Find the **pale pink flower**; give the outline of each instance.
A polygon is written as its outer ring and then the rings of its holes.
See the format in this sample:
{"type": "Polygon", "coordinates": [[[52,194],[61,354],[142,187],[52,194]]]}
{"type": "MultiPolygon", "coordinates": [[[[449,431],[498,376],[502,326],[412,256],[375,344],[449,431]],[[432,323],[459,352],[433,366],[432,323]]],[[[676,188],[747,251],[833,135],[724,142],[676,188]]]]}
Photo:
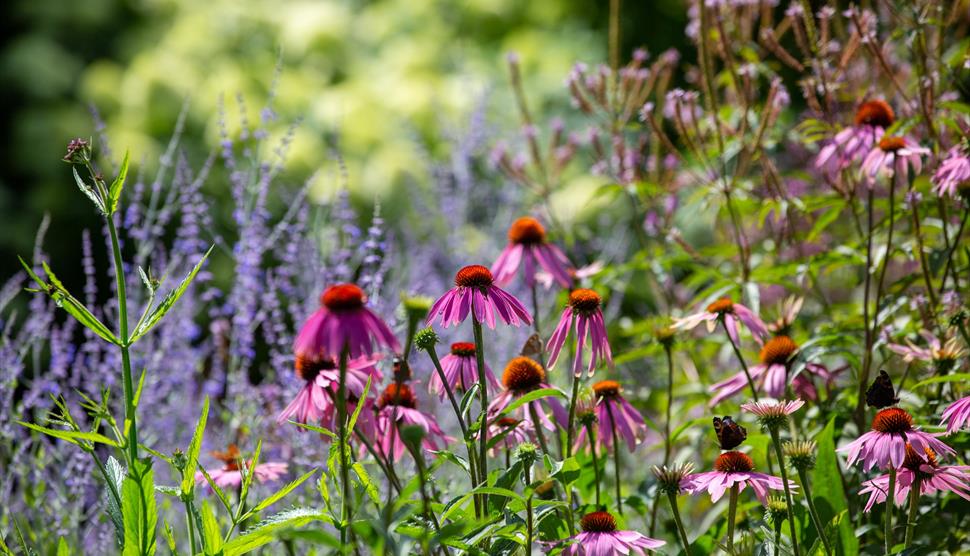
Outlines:
{"type": "Polygon", "coordinates": [[[602,510],[585,515],[580,521],[581,532],[565,541],[557,543],[549,543],[545,551],[549,552],[561,546],[563,547],[561,554],[565,556],[626,556],[632,554],[643,556],[646,550],[654,550],[664,545],[665,541],[650,538],[635,531],[625,530],[617,530],[615,520],[611,514],[602,510]]]}
{"type": "Polygon", "coordinates": [[[492,273],[488,268],[480,265],[471,265],[463,268],[456,274],[455,281],[456,287],[448,291],[431,306],[426,322],[430,324],[440,317],[441,324],[446,328],[452,324],[458,324],[464,321],[470,313],[477,322],[486,324],[489,328],[494,329],[496,312],[502,321],[509,325],[531,324],[532,318],[520,301],[507,292],[495,285],[492,273]]]}
{"type": "Polygon", "coordinates": [[[937,169],[931,180],[934,185],[933,190],[940,198],[947,194],[952,198],[957,197],[961,186],[970,182],[970,158],[961,144],[950,149],[946,158],[937,169]]]}
{"type": "MultiPolygon", "coordinates": [[[[212,451],[212,455],[223,462],[224,466],[220,468],[214,468],[206,470],[214,483],[221,488],[234,487],[240,486],[252,462],[247,462],[241,469],[241,454],[236,444],[230,444],[226,452],[212,451]]],[[[267,462],[256,465],[253,471],[253,479],[259,482],[276,481],[288,471],[288,464],[280,462],[267,462]]],[[[209,484],[202,471],[197,471],[195,475],[196,484],[203,486],[209,484]]]]}
{"type": "Polygon", "coordinates": [[[439,426],[435,417],[417,410],[417,399],[410,387],[406,384],[390,383],[377,401],[376,431],[377,445],[382,454],[394,460],[400,459],[406,448],[397,427],[408,425],[416,425],[424,429],[425,435],[422,444],[426,450],[440,450],[453,440],[445,434],[439,426]]]}
{"type": "MultiPolygon", "coordinates": [[[[473,384],[477,384],[479,378],[474,343],[464,342],[459,342],[451,345],[450,353],[441,358],[440,362],[443,373],[448,384],[452,389],[464,392],[473,384]]],[[[428,384],[430,393],[437,394],[440,399],[445,398],[446,390],[437,372],[431,372],[428,384]]],[[[487,383],[494,392],[500,388],[498,380],[486,363],[485,370],[487,383]]]]}
{"type": "Polygon", "coordinates": [[[606,328],[601,309],[601,298],[595,291],[587,289],[577,289],[570,292],[569,301],[562,314],[561,319],[549,340],[547,348],[550,354],[549,368],[554,366],[565,343],[570,330],[575,322],[576,350],[573,360],[573,374],[578,377],[582,374],[582,353],[588,337],[590,341],[590,358],[587,368],[587,375],[592,377],[598,361],[603,358],[611,368],[613,366],[611,349],[608,341],[606,328]]]}
{"type": "Polygon", "coordinates": [[[792,414],[803,406],[805,402],[800,399],[789,401],[784,401],[764,400],[756,402],[749,402],[741,405],[741,409],[749,412],[760,418],[769,418],[786,417],[792,414]]]}
{"type": "Polygon", "coordinates": [[[916,360],[934,363],[946,363],[950,368],[955,361],[966,353],[959,345],[956,338],[951,338],[944,343],[932,333],[926,330],[921,330],[920,335],[926,340],[927,348],[916,346],[913,342],[907,339],[905,345],[891,343],[887,345],[890,350],[902,356],[905,362],[912,362],[916,360]]]}
{"type": "MultiPolygon", "coordinates": [[[[952,492],[965,499],[970,501],[970,466],[938,466],[934,452],[927,452],[923,458],[907,443],[904,462],[897,472],[894,501],[896,505],[903,505],[912,488],[913,483],[918,481],[920,496],[939,492],[952,492]]],[[[870,494],[864,510],[868,513],[876,503],[885,503],[889,488],[890,476],[886,474],[864,482],[860,495],[870,494]]]]}
{"type": "Polygon", "coordinates": [[[907,445],[911,445],[917,454],[926,461],[927,448],[936,454],[945,455],[953,454],[954,450],[935,437],[940,435],[926,433],[914,428],[911,415],[903,409],[891,407],[879,411],[873,419],[871,430],[837,451],[847,453],[847,462],[850,466],[862,460],[864,470],[869,472],[874,466],[880,469],[897,468],[901,466],[905,458],[907,445]]]}
{"type": "Polygon", "coordinates": [[[920,174],[922,167],[922,157],[930,154],[929,149],[921,147],[909,137],[890,137],[884,136],[879,141],[877,145],[871,149],[863,161],[862,166],[862,171],[871,187],[880,175],[887,177],[898,175],[903,184],[908,180],[909,167],[912,166],[915,174],[920,174]]]}
{"type": "MultiPolygon", "coordinates": [[[[754,472],[753,462],[750,457],[739,451],[728,451],[719,455],[714,464],[715,471],[692,474],[685,476],[682,482],[683,489],[690,494],[707,493],[711,496],[712,502],[716,502],[733,487],[737,485],[739,492],[743,491],[745,487],[750,486],[761,503],[766,505],[768,489],[783,490],[785,486],[780,477],[754,472]]],[[[789,488],[794,489],[797,485],[789,480],[789,488]]]]}
{"type": "Polygon", "coordinates": [[[555,245],[547,242],[545,229],[539,221],[531,217],[521,217],[512,224],[508,231],[509,243],[490,268],[495,277],[495,283],[499,286],[505,286],[511,282],[520,266],[524,266],[524,275],[527,286],[531,287],[536,284],[538,267],[548,273],[562,288],[568,288],[572,283],[570,272],[572,266],[565,254],[555,245]]]}
{"type": "Polygon", "coordinates": [[[842,130],[826,145],[819,152],[816,159],[815,166],[830,176],[834,176],[862,159],[883,135],[885,130],[891,126],[895,119],[892,108],[885,102],[881,100],[872,100],[863,103],[858,107],[853,125],[842,130]]]}
{"type": "Polygon", "coordinates": [[[702,322],[706,323],[708,332],[713,332],[719,320],[723,318],[728,334],[735,343],[739,342],[737,322],[745,325],[759,343],[769,335],[767,327],[755,313],[748,308],[725,297],[717,300],[709,305],[704,310],[680,319],[676,319],[672,327],[676,329],[692,329],[702,322]]]}
{"type": "Polygon", "coordinates": [[[970,421],[970,395],[954,402],[945,409],[942,415],[941,426],[946,426],[948,435],[958,431],[970,421]]]}

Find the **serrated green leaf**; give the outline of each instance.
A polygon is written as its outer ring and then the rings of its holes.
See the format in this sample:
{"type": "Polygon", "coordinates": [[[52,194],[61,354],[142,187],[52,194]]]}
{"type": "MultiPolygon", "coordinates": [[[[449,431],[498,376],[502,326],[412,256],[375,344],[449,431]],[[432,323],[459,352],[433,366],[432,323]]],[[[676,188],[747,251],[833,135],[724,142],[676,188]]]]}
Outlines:
{"type": "Polygon", "coordinates": [[[54,437],[65,440],[73,444],[81,446],[81,441],[87,442],[104,444],[115,447],[121,446],[114,440],[98,433],[79,431],[72,431],[52,429],[21,421],[17,421],[18,424],[35,431],[54,437]]]}
{"type": "Polygon", "coordinates": [[[174,532],[170,524],[167,521],[163,523],[163,531],[169,551],[173,556],[177,556],[180,554],[177,548],[177,543],[174,534],[174,532]]]}
{"type": "Polygon", "coordinates": [[[190,272],[182,281],[177,288],[172,291],[158,304],[132,334],[129,343],[133,343],[146,334],[159,322],[175,303],[185,292],[193,280],[212,251],[213,247],[211,246],[190,272]]]}
{"type": "Polygon", "coordinates": [[[379,495],[379,491],[366,470],[360,462],[354,462],[351,467],[357,476],[360,483],[364,488],[367,494],[375,504],[380,504],[381,502],[379,495]]]}
{"type": "Polygon", "coordinates": [[[107,214],[103,202],[92,187],[85,183],[77,171],[75,166],[72,170],[76,183],[83,194],[88,197],[103,215],[107,214]]]}
{"type": "Polygon", "coordinates": [[[291,420],[287,423],[293,424],[303,429],[319,433],[327,436],[332,439],[336,439],[338,435],[332,431],[323,427],[307,424],[291,420]]]}
{"type": "Polygon", "coordinates": [[[254,514],[259,512],[280,500],[316,473],[317,469],[315,468],[289,483],[271,495],[260,502],[247,513],[254,514]]]}
{"type": "Polygon", "coordinates": [[[239,500],[240,506],[244,506],[246,502],[251,484],[255,475],[255,470],[258,464],[261,453],[262,439],[258,439],[253,457],[245,468],[246,470],[243,476],[239,500]]]}
{"type": "MultiPolygon", "coordinates": [[[[116,498],[109,490],[108,485],[106,485],[103,497],[105,501],[105,510],[109,517],[115,529],[117,547],[122,550],[124,546],[124,524],[122,510],[116,498]]],[[[123,485],[125,474],[125,470],[117,460],[113,457],[109,456],[105,467],[108,475],[108,480],[112,481],[116,492],[120,494],[123,489],[123,485]]]]}
{"type": "Polygon", "coordinates": [[[203,499],[200,509],[200,514],[202,526],[202,532],[205,554],[208,556],[221,554],[223,543],[223,537],[218,523],[210,505],[203,499]]]}
{"type": "Polygon", "coordinates": [[[186,453],[187,463],[181,482],[181,490],[183,494],[189,494],[194,488],[196,468],[198,467],[198,458],[203,438],[207,420],[209,408],[209,398],[207,395],[204,400],[203,407],[199,418],[190,444],[186,453]]]}
{"type": "Polygon", "coordinates": [[[108,216],[116,212],[129,167],[129,152],[126,150],[118,175],[109,187],[108,194],[108,216]]]}
{"type": "Polygon", "coordinates": [[[236,556],[247,553],[276,539],[279,531],[283,529],[299,527],[315,521],[331,522],[324,512],[318,509],[308,508],[294,508],[274,515],[261,522],[226,544],[222,547],[224,556],[236,556]]]}
{"type": "Polygon", "coordinates": [[[153,478],[153,472],[150,459],[144,460],[137,458],[129,469],[123,483],[122,492],[122,513],[124,517],[125,535],[125,541],[123,556],[153,556],[156,550],[156,528],[158,519],[153,478]]]}

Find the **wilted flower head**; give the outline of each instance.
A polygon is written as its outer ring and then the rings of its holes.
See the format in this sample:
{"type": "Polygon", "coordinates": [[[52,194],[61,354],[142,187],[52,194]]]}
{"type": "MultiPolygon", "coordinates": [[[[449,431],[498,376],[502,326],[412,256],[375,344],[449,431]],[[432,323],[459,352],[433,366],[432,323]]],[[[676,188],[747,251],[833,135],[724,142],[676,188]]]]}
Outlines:
{"type": "Polygon", "coordinates": [[[804,402],[799,399],[791,401],[778,401],[766,400],[742,404],[740,408],[757,416],[763,428],[767,430],[774,431],[787,423],[787,417],[803,406],[804,402]]]}
{"type": "Polygon", "coordinates": [[[917,360],[933,363],[939,372],[945,373],[952,369],[958,359],[967,353],[959,344],[956,338],[951,338],[944,342],[927,330],[921,330],[920,335],[925,339],[927,344],[925,348],[917,346],[911,341],[907,339],[905,345],[890,343],[887,347],[892,351],[903,356],[904,362],[911,362],[917,360]]]}
{"type": "Polygon", "coordinates": [[[668,494],[679,494],[685,491],[684,480],[694,470],[694,464],[690,462],[677,464],[658,466],[653,466],[652,471],[658,481],[658,485],[661,491],[668,494]]]}
{"type": "Polygon", "coordinates": [[[492,266],[491,271],[495,277],[495,283],[501,287],[510,283],[521,265],[524,265],[524,275],[527,285],[531,287],[536,283],[537,270],[540,268],[550,275],[562,288],[568,288],[572,282],[570,274],[571,264],[565,254],[556,246],[547,242],[545,228],[538,220],[532,217],[521,217],[512,224],[508,231],[509,243],[492,266]]]}
{"type": "Polygon", "coordinates": [[[607,336],[606,328],[601,309],[601,299],[598,293],[589,289],[577,289],[570,292],[568,303],[562,314],[560,322],[549,340],[547,349],[550,353],[549,367],[553,367],[557,361],[570,329],[575,322],[576,348],[573,361],[573,371],[575,376],[581,376],[582,354],[588,336],[590,341],[590,358],[587,368],[587,376],[593,376],[598,360],[603,359],[612,368],[612,355],[607,336]]]}
{"type": "Polygon", "coordinates": [[[933,190],[940,197],[947,195],[954,199],[962,191],[967,191],[967,185],[970,181],[970,159],[963,145],[959,145],[950,149],[946,158],[937,169],[931,180],[934,185],[933,190]]]}

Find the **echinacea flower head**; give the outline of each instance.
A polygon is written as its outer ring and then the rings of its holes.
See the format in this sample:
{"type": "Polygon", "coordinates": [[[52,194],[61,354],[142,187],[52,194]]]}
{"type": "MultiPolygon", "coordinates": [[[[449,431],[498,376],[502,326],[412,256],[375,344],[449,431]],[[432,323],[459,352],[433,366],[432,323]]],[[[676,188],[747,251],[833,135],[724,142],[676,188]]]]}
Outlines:
{"type": "Polygon", "coordinates": [[[662,492],[676,495],[686,491],[685,479],[690,475],[694,468],[694,464],[690,462],[669,465],[653,466],[652,471],[658,482],[658,486],[662,492]]]}
{"type": "Polygon", "coordinates": [[[676,319],[672,327],[676,329],[692,329],[702,322],[706,323],[708,332],[712,332],[722,319],[730,337],[736,344],[739,340],[738,331],[738,323],[745,325],[759,343],[769,335],[766,326],[755,313],[743,305],[733,302],[730,298],[724,297],[709,304],[704,310],[680,319],[676,319]]]}
{"type": "MultiPolygon", "coordinates": [[[[340,373],[337,362],[333,358],[325,356],[305,357],[297,355],[295,362],[295,375],[306,382],[293,400],[277,417],[277,423],[281,424],[291,420],[306,424],[318,422],[326,427],[330,427],[335,408],[334,401],[339,384],[340,373]]],[[[365,356],[348,360],[345,381],[348,394],[360,398],[369,378],[373,384],[379,382],[384,378],[376,366],[376,358],[365,356]]]]}
{"type": "Polygon", "coordinates": [[[788,516],[788,508],[786,500],[783,496],[769,496],[765,508],[765,520],[769,525],[778,526],[786,520],[788,516]]]}
{"type": "Polygon", "coordinates": [[[917,454],[925,460],[928,448],[935,454],[946,455],[954,454],[954,450],[936,438],[938,435],[923,432],[914,427],[912,415],[897,406],[879,410],[872,422],[871,430],[837,451],[846,452],[848,465],[853,465],[858,461],[862,461],[864,470],[868,471],[875,467],[884,470],[890,467],[898,468],[903,464],[907,445],[911,445],[917,454]]]}
{"type": "Polygon", "coordinates": [[[944,342],[929,331],[921,330],[920,334],[927,343],[927,347],[920,347],[907,339],[905,345],[899,344],[888,344],[887,347],[892,351],[902,356],[904,361],[908,363],[917,360],[932,363],[938,372],[945,373],[952,369],[960,357],[964,356],[966,352],[959,344],[956,338],[951,338],[944,342]]]}
{"type": "Polygon", "coordinates": [[[948,435],[955,433],[970,422],[970,395],[951,404],[943,411],[942,416],[941,426],[946,426],[948,435]]]}
{"type": "MultiPolygon", "coordinates": [[[[902,466],[897,472],[894,500],[896,505],[903,505],[914,484],[918,484],[920,495],[951,492],[970,501],[970,466],[942,466],[938,464],[936,455],[930,448],[923,454],[918,454],[914,448],[907,443],[905,458],[902,466]]],[[[877,503],[883,503],[887,500],[890,478],[887,473],[864,483],[860,495],[869,494],[869,499],[864,509],[867,513],[877,503]]]]}
{"type": "Polygon", "coordinates": [[[366,307],[366,296],[361,288],[353,284],[340,284],[328,287],[320,297],[321,307],[305,322],[298,335],[294,344],[295,356],[313,358],[325,354],[333,358],[338,358],[344,349],[348,350],[350,358],[372,355],[382,346],[395,353],[400,351],[400,345],[392,332],[382,320],[366,307]]]}
{"type": "Polygon", "coordinates": [[[491,451],[493,455],[497,448],[503,448],[507,450],[514,450],[521,444],[534,441],[536,436],[533,424],[528,420],[511,417],[501,417],[491,422],[489,426],[488,433],[489,439],[502,437],[491,451]]]}
{"type": "MultiPolygon", "coordinates": [[[[686,492],[693,494],[707,492],[711,497],[712,502],[716,502],[728,491],[734,486],[738,487],[739,492],[749,485],[763,505],[767,503],[767,495],[769,490],[784,490],[784,485],[781,478],[761,473],[754,472],[753,460],[746,454],[736,451],[728,451],[719,455],[714,464],[715,471],[687,475],[684,480],[684,488],[686,492]]],[[[789,487],[794,489],[796,484],[789,480],[789,487]]]]}
{"type": "Polygon", "coordinates": [[[778,319],[766,325],[769,331],[776,335],[789,335],[796,318],[802,307],[805,298],[791,296],[785,299],[782,303],[778,319]]]}
{"type": "Polygon", "coordinates": [[[451,440],[442,430],[437,423],[437,419],[418,410],[417,398],[410,386],[404,383],[390,383],[378,398],[377,405],[376,434],[379,448],[384,455],[398,460],[407,448],[396,427],[411,425],[421,426],[425,433],[422,443],[426,450],[439,450],[451,440]]]}
{"type": "Polygon", "coordinates": [[[806,471],[811,470],[815,467],[816,459],[816,451],[817,447],[815,441],[789,441],[784,443],[783,448],[783,453],[793,468],[799,471],[806,471]]]}
{"type": "Polygon", "coordinates": [[[482,265],[470,265],[459,270],[455,277],[455,287],[444,294],[432,305],[426,322],[430,324],[440,317],[441,324],[446,328],[452,324],[458,324],[464,321],[470,313],[477,322],[486,324],[489,328],[495,329],[496,313],[502,321],[509,325],[531,324],[532,318],[521,302],[516,298],[496,285],[491,271],[482,265]]]}
{"type": "MultiPolygon", "coordinates": [[[[615,518],[608,512],[598,511],[584,515],[580,520],[581,532],[565,541],[566,543],[561,553],[566,556],[613,556],[634,554],[643,556],[646,550],[653,550],[664,545],[665,541],[650,538],[635,531],[625,530],[618,530],[615,518]]],[[[554,543],[551,548],[555,548],[563,543],[554,543]]]]}
{"type": "Polygon", "coordinates": [[[527,286],[532,287],[537,283],[537,272],[540,268],[547,273],[563,288],[568,288],[572,283],[570,272],[572,266],[565,254],[555,245],[547,242],[545,227],[534,217],[521,217],[512,224],[508,231],[509,242],[491,268],[497,285],[505,286],[511,282],[521,265],[524,269],[524,275],[527,286]]]}
{"type": "MultiPolygon", "coordinates": [[[[646,439],[648,431],[645,421],[642,416],[621,394],[622,390],[621,386],[618,382],[611,380],[604,380],[595,383],[592,388],[596,402],[594,408],[597,422],[596,441],[597,449],[603,447],[612,448],[613,444],[614,429],[617,436],[625,441],[630,452],[635,451],[636,447],[646,439]]],[[[577,446],[581,446],[586,434],[586,428],[582,428],[577,436],[577,446]]]]}
{"type": "MultiPolygon", "coordinates": [[[[225,452],[213,451],[211,455],[224,463],[223,467],[208,469],[206,471],[214,483],[221,488],[236,487],[242,484],[245,472],[247,474],[252,462],[250,461],[243,463],[239,449],[235,444],[230,444],[225,452]]],[[[288,471],[288,464],[280,462],[267,462],[256,465],[252,472],[254,480],[261,482],[277,480],[288,471]]],[[[195,475],[196,484],[203,486],[209,483],[202,472],[198,471],[195,475]]]]}
{"type": "Polygon", "coordinates": [[[749,412],[757,416],[760,423],[765,430],[773,431],[786,424],[789,416],[804,405],[804,401],[798,399],[791,401],[782,401],[764,400],[756,402],[750,402],[741,405],[741,409],[749,412]]]}
{"type": "MultiPolygon", "coordinates": [[[[790,337],[783,335],[778,335],[765,342],[759,354],[759,363],[750,367],[749,372],[757,390],[775,398],[781,397],[785,392],[788,382],[788,372],[792,359],[798,351],[799,347],[790,337]]],[[[711,386],[710,391],[716,395],[710,400],[709,405],[713,406],[721,401],[738,393],[748,387],[747,376],[742,371],[729,378],[711,386]]],[[[797,384],[799,378],[810,383],[809,378],[798,376],[793,383],[793,389],[805,388],[804,384],[797,384]]]]}
{"type": "Polygon", "coordinates": [[[590,357],[587,367],[587,375],[592,376],[599,360],[605,360],[611,368],[613,364],[611,349],[608,341],[606,328],[601,309],[601,298],[595,291],[588,289],[577,289],[570,292],[568,303],[562,314],[561,319],[549,340],[547,349],[550,353],[549,367],[553,367],[557,361],[571,328],[575,328],[576,340],[576,350],[573,361],[573,374],[578,377],[582,374],[582,353],[588,337],[590,345],[590,357]]]}
{"type": "MultiPolygon", "coordinates": [[[[471,385],[478,382],[478,370],[474,343],[466,342],[458,342],[451,345],[449,354],[441,358],[440,363],[447,382],[450,388],[463,392],[468,390],[471,385]]],[[[429,392],[437,395],[442,400],[446,394],[446,390],[437,372],[432,372],[428,382],[429,392]]],[[[487,384],[492,391],[496,391],[501,387],[491,368],[486,364],[485,369],[487,384]]]]}
{"type": "Polygon", "coordinates": [[[922,168],[922,157],[930,154],[929,149],[921,147],[909,137],[895,136],[883,136],[869,152],[862,163],[862,171],[871,186],[879,176],[891,177],[897,175],[904,183],[908,177],[909,167],[913,168],[914,173],[919,174],[922,168]]]}
{"type": "MultiPolygon", "coordinates": [[[[497,418],[513,400],[535,390],[550,387],[546,382],[546,374],[541,364],[527,356],[518,356],[508,362],[502,376],[502,383],[505,389],[493,399],[488,408],[489,419],[497,418]]],[[[549,419],[546,408],[552,412],[555,420],[561,424],[565,424],[567,420],[567,414],[565,409],[555,397],[549,396],[523,404],[517,410],[522,418],[531,419],[535,427],[541,426],[551,431],[557,430],[555,424],[549,419]]]]}
{"type": "Polygon", "coordinates": [[[965,195],[970,192],[968,188],[970,184],[970,159],[963,145],[959,145],[950,149],[946,158],[940,165],[932,177],[933,191],[940,197],[947,195],[954,198],[961,194],[965,195]]]}
{"type": "Polygon", "coordinates": [[[864,158],[895,120],[895,115],[890,105],[882,100],[876,99],[864,102],[858,106],[854,119],[854,124],[842,130],[826,145],[819,152],[814,166],[832,177],[864,158]]]}

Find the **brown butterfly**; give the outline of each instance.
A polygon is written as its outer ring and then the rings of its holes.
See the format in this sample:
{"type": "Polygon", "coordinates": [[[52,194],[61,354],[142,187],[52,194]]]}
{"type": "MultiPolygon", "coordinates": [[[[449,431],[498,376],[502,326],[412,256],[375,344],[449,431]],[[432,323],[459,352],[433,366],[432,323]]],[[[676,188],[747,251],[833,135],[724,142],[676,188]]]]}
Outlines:
{"type": "Polygon", "coordinates": [[[726,416],[722,419],[717,417],[713,417],[713,424],[721,449],[729,450],[734,448],[741,444],[747,437],[746,429],[734,421],[731,416],[726,416]]]}
{"type": "Polygon", "coordinates": [[[899,398],[895,396],[894,388],[891,379],[885,370],[880,370],[880,373],[866,391],[866,402],[868,406],[879,409],[897,404],[899,402],[899,398]]]}
{"type": "Polygon", "coordinates": [[[533,333],[526,341],[521,350],[520,355],[537,360],[542,352],[543,348],[543,343],[538,334],[539,333],[533,333]]]}

